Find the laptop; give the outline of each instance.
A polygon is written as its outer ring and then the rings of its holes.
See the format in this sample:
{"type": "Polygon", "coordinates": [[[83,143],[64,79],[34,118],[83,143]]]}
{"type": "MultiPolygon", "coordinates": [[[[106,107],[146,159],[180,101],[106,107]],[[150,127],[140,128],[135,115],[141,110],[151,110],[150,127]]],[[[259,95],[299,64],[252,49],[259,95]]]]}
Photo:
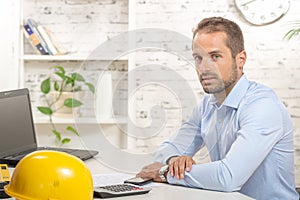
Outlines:
{"type": "Polygon", "coordinates": [[[10,166],[14,166],[26,155],[34,151],[39,150],[53,150],[65,152],[75,156],[82,160],[86,160],[98,154],[98,152],[93,150],[79,149],[64,148],[56,147],[38,147],[37,142],[34,126],[29,91],[27,88],[22,89],[0,92],[0,164],[7,164],[10,166]]]}

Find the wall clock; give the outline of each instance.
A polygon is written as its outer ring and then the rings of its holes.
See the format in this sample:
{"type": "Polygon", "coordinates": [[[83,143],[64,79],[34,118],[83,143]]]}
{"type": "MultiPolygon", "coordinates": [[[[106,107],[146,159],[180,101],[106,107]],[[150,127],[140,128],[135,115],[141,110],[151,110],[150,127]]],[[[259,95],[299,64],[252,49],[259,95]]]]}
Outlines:
{"type": "Polygon", "coordinates": [[[235,0],[235,2],[236,6],[242,15],[245,19],[247,21],[252,24],[257,25],[264,25],[269,24],[276,21],[286,14],[290,6],[290,0],[235,0]]]}

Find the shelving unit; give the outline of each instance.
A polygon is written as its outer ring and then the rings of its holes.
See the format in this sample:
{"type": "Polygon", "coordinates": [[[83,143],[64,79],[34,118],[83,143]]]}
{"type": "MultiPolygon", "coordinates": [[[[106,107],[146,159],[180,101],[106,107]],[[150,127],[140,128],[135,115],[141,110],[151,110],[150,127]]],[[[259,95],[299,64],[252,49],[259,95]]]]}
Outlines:
{"type": "MultiPolygon", "coordinates": [[[[93,121],[96,119],[88,118],[81,118],[74,120],[76,119],[68,118],[60,118],[55,117],[54,116],[53,121],[55,124],[70,124],[81,123],[88,124],[92,124],[96,123],[93,121]]],[[[118,123],[119,124],[126,125],[127,123],[127,118],[123,116],[116,116],[113,118],[105,118],[101,119],[101,118],[95,120],[99,123],[102,124],[106,124],[106,125],[118,123]]],[[[44,117],[38,117],[36,121],[35,119],[35,124],[47,124],[49,123],[49,119],[47,117],[43,116],[44,117]]]]}
{"type": "MultiPolygon", "coordinates": [[[[94,49],[109,37],[113,36],[110,26],[114,26],[115,33],[124,31],[124,27],[128,30],[128,1],[124,0],[116,2],[111,2],[106,0],[100,1],[91,1],[87,2],[83,0],[77,1],[40,1],[20,0],[20,27],[23,23],[24,19],[32,18],[39,22],[51,31],[56,38],[66,50],[72,52],[65,55],[37,55],[25,37],[21,29],[20,34],[19,87],[25,87],[30,88],[34,112],[36,112],[35,107],[41,103],[40,98],[41,94],[39,90],[40,80],[47,76],[50,67],[57,65],[61,65],[72,71],[79,70],[83,64],[90,61],[93,65],[90,69],[85,69],[88,75],[90,71],[92,82],[97,83],[97,77],[94,78],[93,71],[98,70],[95,66],[109,63],[111,58],[88,58],[94,49]],[[95,41],[97,34],[101,39],[95,41]],[[105,14],[99,11],[105,9],[105,14]],[[111,12],[106,10],[109,6],[111,12]],[[83,31],[80,33],[75,30],[83,31]],[[114,12],[117,10],[122,12],[114,12]]],[[[128,57],[124,56],[112,61],[113,67],[104,73],[111,73],[113,86],[118,89],[119,79],[127,73],[128,67],[128,57]]],[[[127,104],[124,99],[125,93],[127,95],[127,86],[120,89],[120,91],[114,91],[117,95],[114,100],[118,100],[121,102],[114,105],[120,105],[121,108],[114,109],[118,112],[113,114],[120,116],[119,118],[126,119],[127,111],[127,104]]],[[[116,121],[120,120],[108,119],[103,119],[97,123],[111,124],[116,121]]],[[[95,121],[85,114],[82,121],[86,123],[91,123],[88,121],[95,121]]],[[[74,119],[62,119],[57,121],[59,123],[68,123],[74,119]]],[[[36,123],[47,123],[43,118],[36,117],[36,123]]],[[[92,104],[88,110],[94,109],[92,104]]],[[[127,84],[127,80],[123,82],[127,84]]]]}
{"type": "MultiPolygon", "coordinates": [[[[21,58],[21,60],[28,61],[34,61],[32,60],[41,61],[51,61],[49,60],[56,61],[84,61],[88,59],[88,55],[70,54],[66,54],[68,55],[60,55],[56,56],[50,55],[23,55],[21,58]]],[[[122,57],[117,59],[119,60],[117,61],[128,61],[128,58],[126,57],[122,57]]],[[[93,58],[93,60],[108,61],[110,60],[103,59],[101,58],[97,59],[93,58]]]]}

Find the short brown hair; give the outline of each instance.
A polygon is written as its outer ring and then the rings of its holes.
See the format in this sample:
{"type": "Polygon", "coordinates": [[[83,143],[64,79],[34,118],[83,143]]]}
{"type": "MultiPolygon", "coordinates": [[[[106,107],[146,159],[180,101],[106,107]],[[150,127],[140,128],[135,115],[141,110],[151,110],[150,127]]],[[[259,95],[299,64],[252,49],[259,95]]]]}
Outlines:
{"type": "Polygon", "coordinates": [[[212,17],[210,18],[206,18],[199,22],[197,26],[193,31],[193,39],[199,31],[204,31],[205,33],[220,32],[218,31],[225,32],[227,36],[226,44],[227,46],[231,51],[232,57],[235,58],[238,53],[244,50],[244,41],[243,34],[239,26],[234,22],[224,18],[220,17],[212,17]]]}

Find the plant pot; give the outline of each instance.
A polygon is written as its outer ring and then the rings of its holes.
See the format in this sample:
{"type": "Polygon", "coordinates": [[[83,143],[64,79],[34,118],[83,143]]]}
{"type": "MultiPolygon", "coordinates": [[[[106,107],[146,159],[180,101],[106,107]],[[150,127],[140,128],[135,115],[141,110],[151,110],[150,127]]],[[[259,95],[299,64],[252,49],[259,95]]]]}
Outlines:
{"type": "MultiPolygon", "coordinates": [[[[80,116],[80,112],[79,107],[73,108],[71,108],[64,106],[64,101],[69,98],[73,98],[80,99],[80,96],[83,96],[79,94],[81,92],[75,92],[77,93],[71,92],[62,92],[61,96],[57,102],[53,104],[53,108],[55,109],[53,116],[63,118],[72,118],[75,116],[80,116]]],[[[59,92],[52,92],[51,94],[53,99],[55,99],[59,96],[59,92]]]]}

